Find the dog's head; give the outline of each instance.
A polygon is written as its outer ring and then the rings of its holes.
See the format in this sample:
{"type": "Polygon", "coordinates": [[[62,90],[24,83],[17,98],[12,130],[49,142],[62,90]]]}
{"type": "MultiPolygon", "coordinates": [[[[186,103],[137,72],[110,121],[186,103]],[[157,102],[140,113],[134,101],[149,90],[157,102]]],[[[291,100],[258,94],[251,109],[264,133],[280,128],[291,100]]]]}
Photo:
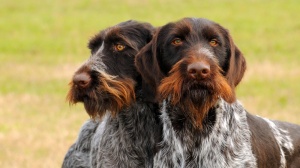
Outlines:
{"type": "Polygon", "coordinates": [[[149,44],[140,51],[136,58],[136,65],[144,80],[152,86],[150,93],[155,93],[153,96],[154,100],[163,99],[170,97],[173,105],[180,105],[192,112],[193,118],[196,118],[196,125],[200,126],[203,118],[219,97],[230,103],[235,100],[235,95],[234,90],[243,77],[246,67],[246,63],[242,54],[236,46],[227,30],[218,24],[205,19],[195,18],[185,18],[177,22],[168,24],[162,27],[158,30],[149,44]]]}
{"type": "Polygon", "coordinates": [[[122,108],[125,106],[129,106],[135,99],[135,87],[138,81],[138,77],[139,75],[134,64],[135,56],[141,48],[147,44],[151,40],[154,29],[149,23],[141,23],[134,21],[127,21],[101,31],[90,40],[88,46],[91,52],[90,58],[76,71],[70,84],[70,90],[67,97],[71,104],[74,104],[78,102],[83,102],[86,110],[91,117],[97,116],[101,117],[106,111],[110,111],[114,115],[122,108]]]}

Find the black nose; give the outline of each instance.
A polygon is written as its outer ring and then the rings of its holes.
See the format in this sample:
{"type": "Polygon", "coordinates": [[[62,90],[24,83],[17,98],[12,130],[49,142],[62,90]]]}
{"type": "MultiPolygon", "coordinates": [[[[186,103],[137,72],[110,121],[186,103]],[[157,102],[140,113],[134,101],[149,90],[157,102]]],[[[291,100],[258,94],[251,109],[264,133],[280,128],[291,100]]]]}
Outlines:
{"type": "Polygon", "coordinates": [[[89,74],[85,72],[81,72],[83,73],[76,73],[73,78],[73,83],[77,86],[81,88],[85,88],[88,87],[91,81],[91,78],[89,74]]]}
{"type": "Polygon", "coordinates": [[[197,62],[189,64],[187,68],[188,74],[191,78],[196,79],[203,79],[207,77],[210,73],[210,65],[208,63],[202,62],[197,62]]]}

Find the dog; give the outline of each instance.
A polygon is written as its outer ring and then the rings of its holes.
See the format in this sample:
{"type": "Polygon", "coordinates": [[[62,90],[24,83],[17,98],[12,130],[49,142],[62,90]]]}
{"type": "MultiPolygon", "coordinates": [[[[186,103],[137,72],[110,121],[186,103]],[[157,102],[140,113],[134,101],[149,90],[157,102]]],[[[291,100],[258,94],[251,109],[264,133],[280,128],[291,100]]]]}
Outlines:
{"type": "Polygon", "coordinates": [[[82,126],[79,132],[79,133],[78,137],[76,141],[68,150],[65,156],[63,161],[62,168],[90,168],[90,152],[92,147],[93,147],[91,142],[94,136],[99,124],[102,121],[100,121],[96,119],[88,119],[82,126]]]}
{"type": "Polygon", "coordinates": [[[249,114],[237,99],[234,90],[242,79],[246,68],[245,58],[234,42],[228,31],[220,25],[212,21],[201,18],[184,18],[176,22],[171,22],[161,27],[155,34],[151,42],[144,47],[136,57],[136,65],[144,80],[153,87],[148,88],[148,93],[152,93],[152,101],[159,101],[161,110],[161,120],[163,124],[163,139],[160,143],[160,148],[154,159],[154,167],[171,168],[187,167],[191,168],[198,167],[214,168],[247,167],[251,168],[256,167],[271,168],[300,167],[300,126],[280,121],[274,121],[249,114]]]}
{"type": "MultiPolygon", "coordinates": [[[[147,44],[152,38],[153,33],[155,29],[151,24],[134,21],[126,21],[102,31],[90,40],[89,45],[91,52],[91,56],[86,63],[81,66],[74,75],[71,83],[71,87],[67,97],[71,104],[82,101],[87,112],[93,119],[97,119],[97,124],[91,124],[92,120],[83,125],[82,131],[90,133],[85,134],[81,132],[77,142],[82,142],[74,146],[87,146],[85,150],[87,151],[89,160],[87,167],[153,167],[153,158],[157,148],[156,144],[161,140],[161,134],[162,128],[159,118],[159,109],[158,104],[147,101],[147,96],[143,93],[142,88],[147,86],[144,84],[140,75],[137,71],[134,64],[135,56],[141,48],[147,44]]],[[[69,163],[67,167],[73,167],[76,162],[69,159],[63,163],[69,163]]],[[[72,158],[70,153],[74,153],[71,148],[67,158],[72,158]]]]}

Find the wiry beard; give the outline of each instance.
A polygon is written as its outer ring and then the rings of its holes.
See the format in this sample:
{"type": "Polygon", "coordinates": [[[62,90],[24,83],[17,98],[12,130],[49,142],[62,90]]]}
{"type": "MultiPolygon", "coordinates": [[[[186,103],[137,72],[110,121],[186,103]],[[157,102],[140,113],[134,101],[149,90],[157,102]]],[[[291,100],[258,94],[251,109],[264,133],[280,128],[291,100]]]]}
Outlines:
{"type": "Polygon", "coordinates": [[[171,104],[180,108],[184,112],[188,113],[188,115],[191,120],[194,127],[201,129],[203,128],[203,120],[208,115],[209,109],[213,107],[216,103],[219,97],[221,97],[227,102],[231,103],[235,100],[235,96],[234,92],[224,77],[220,72],[220,69],[213,70],[208,78],[201,80],[194,80],[189,78],[181,72],[180,65],[183,63],[180,61],[174,65],[170,72],[169,76],[164,78],[159,86],[158,91],[162,99],[166,99],[168,98],[171,104]]]}
{"type": "Polygon", "coordinates": [[[101,73],[96,76],[95,84],[92,84],[92,86],[86,89],[81,89],[77,88],[75,84],[71,82],[70,84],[71,88],[68,93],[67,98],[71,104],[75,104],[78,102],[83,102],[86,110],[89,115],[93,118],[97,117],[101,117],[108,111],[114,116],[123,108],[131,105],[135,99],[135,93],[134,89],[135,87],[135,83],[132,79],[126,78],[124,79],[111,76],[107,74],[101,73]]]}
{"type": "Polygon", "coordinates": [[[196,86],[195,84],[191,86],[190,87],[188,83],[187,84],[183,84],[184,88],[182,89],[182,93],[183,93],[178,104],[176,105],[180,107],[182,111],[190,113],[189,114],[189,116],[193,124],[196,128],[202,129],[203,125],[203,121],[205,117],[206,117],[208,113],[210,108],[214,106],[218,99],[219,95],[215,93],[211,90],[212,88],[202,86],[204,85],[198,85],[196,86]]]}

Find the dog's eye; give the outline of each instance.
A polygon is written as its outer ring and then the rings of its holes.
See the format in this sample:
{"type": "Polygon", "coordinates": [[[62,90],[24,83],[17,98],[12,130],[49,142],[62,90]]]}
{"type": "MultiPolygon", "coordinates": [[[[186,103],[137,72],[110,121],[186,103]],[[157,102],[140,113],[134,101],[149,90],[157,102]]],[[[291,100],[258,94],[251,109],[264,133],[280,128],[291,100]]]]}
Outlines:
{"type": "Polygon", "coordinates": [[[115,50],[117,51],[121,51],[125,49],[125,45],[120,44],[116,44],[114,47],[115,50]]]}
{"type": "Polygon", "coordinates": [[[181,39],[179,38],[175,38],[172,42],[173,45],[178,46],[182,44],[183,43],[181,39]]]}
{"type": "Polygon", "coordinates": [[[217,39],[212,39],[209,43],[212,47],[216,47],[219,43],[218,43],[217,39]]]}

